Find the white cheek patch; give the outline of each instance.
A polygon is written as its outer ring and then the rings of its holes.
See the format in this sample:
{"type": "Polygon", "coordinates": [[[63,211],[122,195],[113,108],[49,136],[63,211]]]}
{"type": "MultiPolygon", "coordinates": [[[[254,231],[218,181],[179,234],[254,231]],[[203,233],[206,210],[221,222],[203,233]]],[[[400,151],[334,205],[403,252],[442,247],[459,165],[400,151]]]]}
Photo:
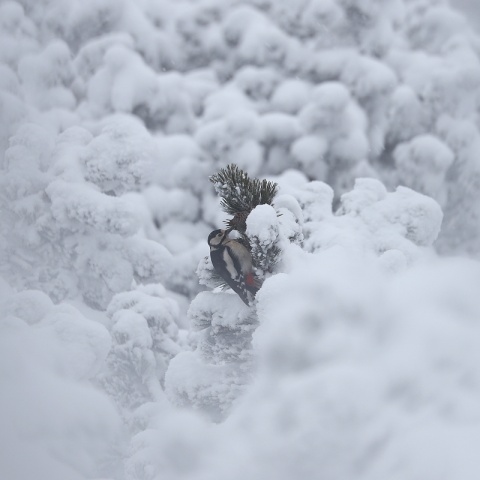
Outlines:
{"type": "Polygon", "coordinates": [[[216,236],[211,239],[210,244],[212,246],[217,246],[221,243],[222,239],[222,237],[220,237],[216,236]]]}

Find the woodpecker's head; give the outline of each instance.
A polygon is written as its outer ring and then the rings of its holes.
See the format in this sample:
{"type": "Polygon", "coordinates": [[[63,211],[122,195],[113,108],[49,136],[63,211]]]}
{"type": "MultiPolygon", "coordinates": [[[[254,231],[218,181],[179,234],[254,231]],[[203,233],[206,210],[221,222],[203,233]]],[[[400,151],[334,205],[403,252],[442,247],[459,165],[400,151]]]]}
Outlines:
{"type": "Polygon", "coordinates": [[[220,246],[226,239],[228,234],[228,230],[223,230],[219,229],[210,233],[209,237],[208,238],[208,243],[210,247],[211,248],[216,248],[220,246]]]}

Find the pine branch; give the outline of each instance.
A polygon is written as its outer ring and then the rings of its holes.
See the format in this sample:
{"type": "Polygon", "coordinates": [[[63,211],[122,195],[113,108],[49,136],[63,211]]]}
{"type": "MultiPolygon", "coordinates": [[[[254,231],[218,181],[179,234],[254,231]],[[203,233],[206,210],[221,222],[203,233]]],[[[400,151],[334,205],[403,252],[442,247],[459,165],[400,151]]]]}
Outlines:
{"type": "MultiPolygon", "coordinates": [[[[270,241],[261,240],[256,236],[250,238],[246,234],[247,226],[246,222],[249,215],[255,207],[266,204],[271,206],[278,189],[278,184],[265,180],[251,179],[247,173],[234,164],[230,164],[225,168],[221,169],[218,173],[211,176],[210,180],[221,199],[221,205],[224,211],[233,216],[226,222],[228,229],[238,231],[241,237],[235,239],[244,244],[251,253],[257,280],[261,282],[267,273],[271,273],[279,259],[281,251],[278,245],[278,224],[271,225],[271,237],[270,241]]],[[[214,279],[212,274],[208,280],[216,285],[221,284],[221,279],[214,279]]]]}
{"type": "Polygon", "coordinates": [[[251,246],[251,252],[255,273],[260,282],[264,280],[266,275],[273,272],[276,265],[279,262],[281,253],[281,249],[279,245],[279,223],[267,223],[263,228],[263,235],[260,237],[256,231],[249,231],[249,235],[248,239],[251,246]],[[268,232],[268,235],[264,235],[268,232]]]}
{"type": "Polygon", "coordinates": [[[256,206],[263,204],[267,204],[271,205],[278,189],[278,184],[266,180],[252,179],[242,170],[236,164],[231,164],[210,177],[210,181],[212,182],[217,193],[221,198],[221,206],[226,213],[233,215],[246,212],[247,216],[256,206]]]}

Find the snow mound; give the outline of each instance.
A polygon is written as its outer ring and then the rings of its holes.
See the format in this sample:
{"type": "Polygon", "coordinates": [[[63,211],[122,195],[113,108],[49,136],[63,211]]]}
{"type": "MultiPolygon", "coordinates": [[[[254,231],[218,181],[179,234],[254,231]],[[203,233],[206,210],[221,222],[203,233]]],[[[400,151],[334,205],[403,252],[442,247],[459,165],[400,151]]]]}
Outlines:
{"type": "Polygon", "coordinates": [[[2,477],[21,480],[41,474],[54,479],[68,478],[77,479],[101,475],[100,463],[107,465],[113,446],[118,443],[120,428],[118,415],[106,395],[86,382],[94,376],[103,363],[110,347],[110,336],[102,325],[86,318],[76,309],[67,304],[53,305],[46,295],[38,291],[24,291],[1,299],[1,308],[5,315],[0,323],[1,336],[0,343],[0,375],[3,393],[0,400],[0,413],[2,425],[1,439],[4,446],[1,453],[0,470],[2,477]],[[29,461],[25,463],[23,455],[27,456],[29,461]]]}
{"type": "Polygon", "coordinates": [[[165,383],[167,396],[177,406],[194,408],[214,420],[221,420],[230,411],[232,404],[244,390],[251,377],[251,337],[256,325],[255,315],[235,294],[202,292],[195,299],[190,306],[188,313],[193,329],[198,332],[195,341],[195,350],[180,353],[170,362],[165,383]]]}
{"type": "Polygon", "coordinates": [[[480,246],[480,125],[480,41],[465,19],[443,0],[182,0],[10,0],[0,2],[0,271],[0,478],[8,480],[53,479],[189,480],[236,479],[480,479],[478,455],[479,382],[478,375],[479,264],[480,246]],[[278,182],[279,192],[273,203],[254,208],[247,221],[259,292],[249,308],[232,292],[218,290],[208,255],[207,236],[227,219],[208,177],[234,162],[251,176],[278,182]]]}

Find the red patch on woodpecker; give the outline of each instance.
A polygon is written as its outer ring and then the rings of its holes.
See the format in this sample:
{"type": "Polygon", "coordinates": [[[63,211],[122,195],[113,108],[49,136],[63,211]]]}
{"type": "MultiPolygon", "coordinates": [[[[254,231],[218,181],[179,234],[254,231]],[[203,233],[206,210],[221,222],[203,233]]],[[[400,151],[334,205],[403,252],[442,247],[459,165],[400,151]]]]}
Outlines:
{"type": "Polygon", "coordinates": [[[255,282],[254,275],[251,273],[250,273],[246,275],[245,280],[246,285],[251,286],[249,287],[253,287],[255,286],[255,282]]]}

